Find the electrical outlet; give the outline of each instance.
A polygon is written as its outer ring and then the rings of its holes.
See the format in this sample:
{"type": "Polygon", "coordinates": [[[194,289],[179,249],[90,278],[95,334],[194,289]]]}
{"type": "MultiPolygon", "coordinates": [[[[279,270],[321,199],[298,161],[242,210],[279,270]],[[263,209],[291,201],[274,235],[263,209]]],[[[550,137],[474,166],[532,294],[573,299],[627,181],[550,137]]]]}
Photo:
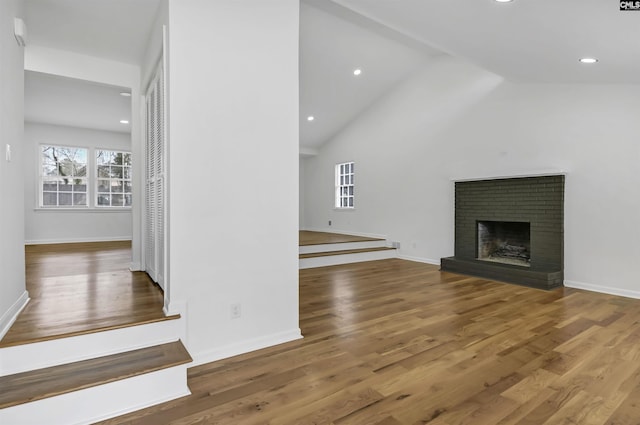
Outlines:
{"type": "Polygon", "coordinates": [[[237,303],[233,304],[231,304],[230,309],[230,315],[231,319],[237,319],[241,317],[241,304],[237,303]]]}

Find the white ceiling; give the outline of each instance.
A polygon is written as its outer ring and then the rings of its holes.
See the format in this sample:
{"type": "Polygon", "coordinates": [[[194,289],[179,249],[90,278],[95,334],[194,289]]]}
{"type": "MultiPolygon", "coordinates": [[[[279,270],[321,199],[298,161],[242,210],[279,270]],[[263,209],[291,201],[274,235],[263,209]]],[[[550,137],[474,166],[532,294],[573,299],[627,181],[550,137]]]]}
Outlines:
{"type": "Polygon", "coordinates": [[[48,74],[25,71],[25,121],[119,132],[130,133],[131,129],[131,124],[120,124],[121,119],[131,120],[131,98],[119,95],[123,91],[130,91],[129,89],[72,79],[48,74]]]}
{"type": "Polygon", "coordinates": [[[640,83],[640,12],[619,10],[619,0],[515,0],[510,3],[499,3],[493,0],[331,0],[447,53],[467,59],[486,69],[509,79],[521,81],[583,83],[640,83]],[[599,59],[599,63],[589,66],[579,64],[579,57],[592,56],[599,59]]]}
{"type": "Polygon", "coordinates": [[[327,8],[327,0],[312,2],[316,8],[302,2],[300,12],[300,144],[305,147],[316,148],[326,141],[378,98],[408,76],[412,72],[426,64],[434,50],[425,48],[416,49],[417,44],[389,31],[375,27],[369,22],[359,21],[357,25],[344,19],[352,17],[342,8],[327,8]],[[357,68],[363,71],[357,78],[352,72],[357,68]],[[306,119],[310,115],[316,118],[310,122],[306,119]],[[407,46],[405,41],[414,45],[407,46]]]}
{"type": "Polygon", "coordinates": [[[41,46],[60,49],[126,63],[139,65],[161,0],[26,0],[25,7],[28,36],[28,43],[41,46]]]}
{"type": "MultiPolygon", "coordinates": [[[[300,28],[300,143],[302,147],[317,148],[376,100],[417,69],[427,65],[435,55],[446,53],[463,58],[511,80],[541,82],[640,84],[640,12],[620,12],[618,0],[516,0],[507,4],[486,0],[302,0],[300,28]],[[600,60],[596,65],[586,66],[577,62],[581,56],[595,56],[600,60]],[[357,66],[363,70],[361,77],[354,77],[352,72],[357,66]],[[312,123],[306,120],[308,114],[316,117],[312,123]]],[[[139,65],[160,0],[26,0],[26,20],[30,45],[39,45],[139,65]]],[[[27,114],[48,120],[44,106],[51,105],[50,112],[60,120],[61,110],[72,103],[70,99],[54,100],[39,99],[32,90],[27,100],[27,114]]],[[[45,86],[46,82],[32,76],[27,78],[27,90],[45,86]]],[[[83,127],[98,125],[87,118],[87,122],[77,124],[83,127]]],[[[56,89],[50,87],[42,90],[52,95],[56,89]]],[[[79,121],[83,111],[77,111],[74,120],[79,121]]],[[[94,99],[95,104],[107,104],[94,99]]]]}

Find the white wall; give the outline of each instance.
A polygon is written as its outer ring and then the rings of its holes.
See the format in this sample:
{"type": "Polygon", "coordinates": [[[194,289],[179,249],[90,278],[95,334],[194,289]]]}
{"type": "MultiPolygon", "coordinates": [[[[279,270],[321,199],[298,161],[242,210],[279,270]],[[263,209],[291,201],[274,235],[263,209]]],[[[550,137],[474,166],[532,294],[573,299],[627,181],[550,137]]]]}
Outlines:
{"type": "Polygon", "coordinates": [[[4,335],[15,316],[27,301],[28,295],[25,288],[23,193],[22,165],[24,160],[22,147],[24,106],[23,100],[24,58],[23,48],[18,46],[13,35],[14,17],[23,17],[23,2],[19,0],[5,0],[0,3],[0,82],[0,197],[0,283],[0,338],[4,335]],[[12,156],[11,163],[5,160],[5,145],[11,145],[12,156]]]}
{"type": "Polygon", "coordinates": [[[132,236],[132,211],[121,211],[90,210],[79,211],[38,209],[38,186],[37,178],[39,159],[39,144],[45,144],[126,150],[131,150],[131,139],[130,134],[33,123],[25,123],[23,175],[25,184],[24,191],[25,243],[50,243],[122,240],[130,240],[132,236]]]}
{"type": "Polygon", "coordinates": [[[638,218],[640,214],[640,167],[640,86],[610,85],[555,85],[510,83],[466,63],[445,57],[407,81],[352,123],[322,148],[319,155],[308,160],[305,176],[305,220],[308,227],[325,229],[328,218],[333,220],[333,230],[385,234],[392,240],[401,242],[401,255],[437,263],[441,257],[453,255],[453,179],[495,176],[507,176],[549,171],[566,171],[565,214],[565,284],[625,295],[640,296],[640,286],[634,265],[640,255],[638,218]],[[344,160],[354,160],[356,164],[356,210],[352,212],[332,211],[333,181],[333,164],[344,160]]]}
{"type": "Polygon", "coordinates": [[[298,0],[218,0],[170,0],[169,5],[170,33],[169,48],[170,154],[170,269],[171,303],[185,302],[187,307],[188,348],[197,364],[297,338],[300,334],[298,323],[298,63],[298,0]],[[241,304],[241,318],[230,319],[230,307],[236,303],[241,304]]]}

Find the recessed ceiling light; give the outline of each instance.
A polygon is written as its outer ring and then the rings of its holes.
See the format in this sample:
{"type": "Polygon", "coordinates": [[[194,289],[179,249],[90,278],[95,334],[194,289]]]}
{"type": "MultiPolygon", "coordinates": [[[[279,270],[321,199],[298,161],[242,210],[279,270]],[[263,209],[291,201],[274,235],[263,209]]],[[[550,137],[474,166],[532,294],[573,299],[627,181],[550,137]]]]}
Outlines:
{"type": "Polygon", "coordinates": [[[508,3],[514,1],[512,0],[495,0],[496,2],[503,3],[508,3]]]}
{"type": "Polygon", "coordinates": [[[597,58],[587,57],[586,57],[579,59],[579,61],[584,64],[593,64],[599,61],[598,60],[597,58]]]}
{"type": "Polygon", "coordinates": [[[131,97],[131,93],[130,92],[126,92],[122,91],[124,92],[120,92],[120,95],[126,97],[131,97]]]}
{"type": "Polygon", "coordinates": [[[313,121],[315,119],[314,116],[308,116],[307,119],[307,121],[313,121]]]}
{"type": "Polygon", "coordinates": [[[362,72],[362,70],[360,69],[355,69],[353,72],[353,73],[355,76],[359,76],[362,72]]]}
{"type": "Polygon", "coordinates": [[[120,120],[120,123],[123,124],[129,124],[129,122],[130,121],[126,120],[122,119],[124,120],[120,120]]]}

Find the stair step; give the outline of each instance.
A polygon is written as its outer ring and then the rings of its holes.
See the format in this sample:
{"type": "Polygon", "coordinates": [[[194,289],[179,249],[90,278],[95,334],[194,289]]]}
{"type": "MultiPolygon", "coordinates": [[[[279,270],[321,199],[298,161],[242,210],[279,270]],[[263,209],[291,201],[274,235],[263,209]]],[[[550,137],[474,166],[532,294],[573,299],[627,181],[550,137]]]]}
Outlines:
{"type": "Polygon", "coordinates": [[[311,253],[299,254],[299,259],[313,258],[331,256],[338,255],[353,254],[382,251],[395,250],[395,248],[389,247],[376,247],[374,248],[366,248],[346,250],[331,251],[311,253]]]}
{"type": "Polygon", "coordinates": [[[105,384],[189,363],[193,360],[180,340],[173,342],[102,357],[10,375],[0,377],[0,409],[1,409],[105,384]]]}

